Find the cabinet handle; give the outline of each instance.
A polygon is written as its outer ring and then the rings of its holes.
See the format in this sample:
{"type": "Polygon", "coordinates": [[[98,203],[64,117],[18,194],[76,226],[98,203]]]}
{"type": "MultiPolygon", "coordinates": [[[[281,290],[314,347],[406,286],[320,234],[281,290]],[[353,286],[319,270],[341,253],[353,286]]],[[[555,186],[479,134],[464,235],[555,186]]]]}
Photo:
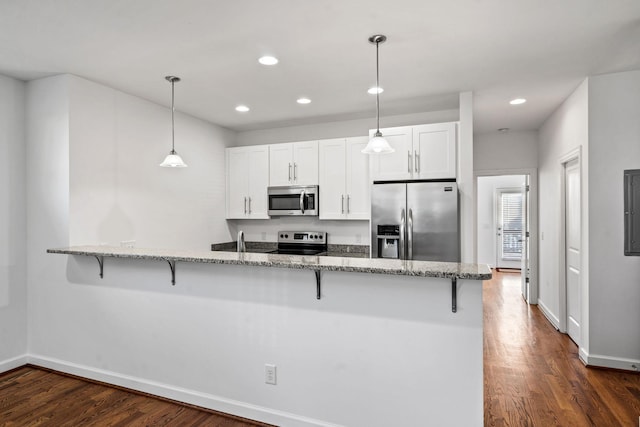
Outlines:
{"type": "Polygon", "coordinates": [[[248,213],[251,214],[251,197],[248,197],[248,213]]]}
{"type": "Polygon", "coordinates": [[[350,195],[347,195],[347,213],[350,213],[350,195]]]}
{"type": "Polygon", "coordinates": [[[416,151],[414,151],[414,164],[415,172],[418,173],[419,173],[419,154],[416,149],[416,151]]]}
{"type": "Polygon", "coordinates": [[[247,214],[247,197],[244,197],[244,214],[247,214]]]}
{"type": "Polygon", "coordinates": [[[294,181],[297,181],[297,163],[294,162],[294,181]]]}
{"type": "Polygon", "coordinates": [[[345,213],[344,206],[344,195],[341,195],[341,213],[343,214],[345,213]]]}
{"type": "Polygon", "coordinates": [[[291,181],[292,164],[290,163],[289,162],[288,176],[288,180],[291,181]]]}
{"type": "Polygon", "coordinates": [[[408,173],[411,173],[412,170],[411,165],[411,153],[412,152],[408,151],[408,173]]]}

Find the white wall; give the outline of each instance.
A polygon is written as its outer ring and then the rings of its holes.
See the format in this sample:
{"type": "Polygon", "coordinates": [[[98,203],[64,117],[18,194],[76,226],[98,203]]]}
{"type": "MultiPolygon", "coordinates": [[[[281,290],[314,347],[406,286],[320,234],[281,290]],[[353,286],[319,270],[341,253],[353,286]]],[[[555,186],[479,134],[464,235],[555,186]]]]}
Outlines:
{"type": "MultiPolygon", "coordinates": [[[[367,136],[371,128],[375,129],[375,114],[371,118],[354,120],[338,121],[306,125],[240,132],[237,134],[236,145],[240,146],[302,141],[321,139],[367,136]]],[[[459,109],[401,115],[381,117],[381,127],[385,128],[398,126],[459,121],[459,109]]]]}
{"type": "Polygon", "coordinates": [[[171,149],[171,131],[170,110],[140,98],[73,76],[70,80],[70,241],[71,245],[104,243],[117,246],[123,241],[136,241],[136,246],[193,249],[207,249],[211,243],[228,240],[230,236],[224,221],[225,179],[224,148],[233,142],[236,134],[225,129],[177,112],[175,121],[176,149],[190,167],[181,169],[163,168],[157,166],[171,149]]]}
{"type": "Polygon", "coordinates": [[[0,372],[21,365],[22,361],[16,360],[27,353],[27,316],[26,265],[26,203],[25,196],[26,180],[25,139],[24,135],[25,121],[24,113],[25,103],[25,86],[23,82],[0,75],[0,372]]]}
{"type": "MultiPolygon", "coordinates": [[[[576,149],[582,146],[582,232],[583,266],[588,265],[588,244],[589,240],[588,227],[589,220],[588,203],[589,140],[588,123],[588,80],[585,80],[545,122],[539,132],[539,148],[538,152],[539,180],[539,305],[555,326],[560,327],[560,291],[559,287],[560,273],[559,259],[561,258],[560,245],[561,196],[560,192],[562,175],[561,158],[576,149]]],[[[588,291],[589,281],[587,268],[583,268],[583,301],[588,301],[588,291]]],[[[583,332],[588,329],[588,314],[583,312],[583,332]]],[[[588,337],[580,345],[588,347],[588,337]]]]}
{"type": "MultiPolygon", "coordinates": [[[[497,241],[495,226],[497,217],[496,212],[496,204],[495,193],[498,188],[522,188],[525,181],[525,177],[521,175],[507,175],[505,176],[484,176],[478,177],[477,190],[477,222],[478,226],[477,251],[477,262],[481,264],[488,264],[493,268],[496,263],[497,241]]],[[[520,262],[514,262],[511,266],[515,268],[520,268],[520,262]]]]}
{"type": "Polygon", "coordinates": [[[589,171],[589,234],[591,242],[589,249],[589,314],[590,318],[589,361],[598,365],[620,367],[628,369],[632,363],[640,366],[640,280],[640,257],[625,257],[623,253],[623,169],[640,169],[640,70],[622,73],[603,75],[589,78],[589,142],[588,153],[591,160],[589,171]]]}
{"type": "Polygon", "coordinates": [[[534,169],[538,167],[538,131],[519,131],[497,132],[478,134],[474,134],[474,171],[480,171],[514,169],[534,169]]]}

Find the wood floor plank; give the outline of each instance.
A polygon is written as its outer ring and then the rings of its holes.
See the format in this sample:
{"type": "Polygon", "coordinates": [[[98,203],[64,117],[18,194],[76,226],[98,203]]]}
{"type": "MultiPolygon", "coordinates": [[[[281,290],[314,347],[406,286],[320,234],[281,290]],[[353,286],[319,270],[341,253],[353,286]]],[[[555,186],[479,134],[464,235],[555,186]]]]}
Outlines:
{"type": "Polygon", "coordinates": [[[0,427],[45,426],[66,427],[115,426],[191,426],[234,427],[268,427],[269,425],[249,420],[148,395],[79,378],[32,366],[28,366],[0,375],[0,427]]]}
{"type": "Polygon", "coordinates": [[[484,323],[484,366],[485,426],[575,426],[638,427],[640,412],[640,374],[636,373],[585,367],[578,357],[578,348],[567,336],[556,331],[537,307],[526,305],[520,294],[520,277],[518,273],[494,272],[494,278],[483,285],[484,323]]]}

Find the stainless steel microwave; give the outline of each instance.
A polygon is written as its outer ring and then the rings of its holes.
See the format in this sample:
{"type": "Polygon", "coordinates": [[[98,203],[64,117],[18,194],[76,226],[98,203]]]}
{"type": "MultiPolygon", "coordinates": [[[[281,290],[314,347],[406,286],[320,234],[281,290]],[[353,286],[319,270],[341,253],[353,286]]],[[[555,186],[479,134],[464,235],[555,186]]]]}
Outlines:
{"type": "Polygon", "coordinates": [[[268,187],[268,214],[271,216],[319,216],[319,186],[278,186],[276,187],[268,187]]]}

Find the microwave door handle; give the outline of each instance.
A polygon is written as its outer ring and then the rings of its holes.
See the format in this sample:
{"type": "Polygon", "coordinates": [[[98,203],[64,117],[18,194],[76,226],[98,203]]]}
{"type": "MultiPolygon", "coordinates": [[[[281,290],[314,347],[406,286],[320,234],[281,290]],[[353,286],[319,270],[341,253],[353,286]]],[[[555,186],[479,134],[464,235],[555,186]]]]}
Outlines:
{"type": "Polygon", "coordinates": [[[300,209],[302,214],[304,215],[305,211],[305,206],[304,208],[305,202],[305,190],[302,190],[300,196],[300,209]]]}
{"type": "Polygon", "coordinates": [[[403,208],[401,212],[400,222],[399,251],[399,258],[403,260],[405,259],[405,237],[406,233],[405,220],[405,211],[403,208]]]}

